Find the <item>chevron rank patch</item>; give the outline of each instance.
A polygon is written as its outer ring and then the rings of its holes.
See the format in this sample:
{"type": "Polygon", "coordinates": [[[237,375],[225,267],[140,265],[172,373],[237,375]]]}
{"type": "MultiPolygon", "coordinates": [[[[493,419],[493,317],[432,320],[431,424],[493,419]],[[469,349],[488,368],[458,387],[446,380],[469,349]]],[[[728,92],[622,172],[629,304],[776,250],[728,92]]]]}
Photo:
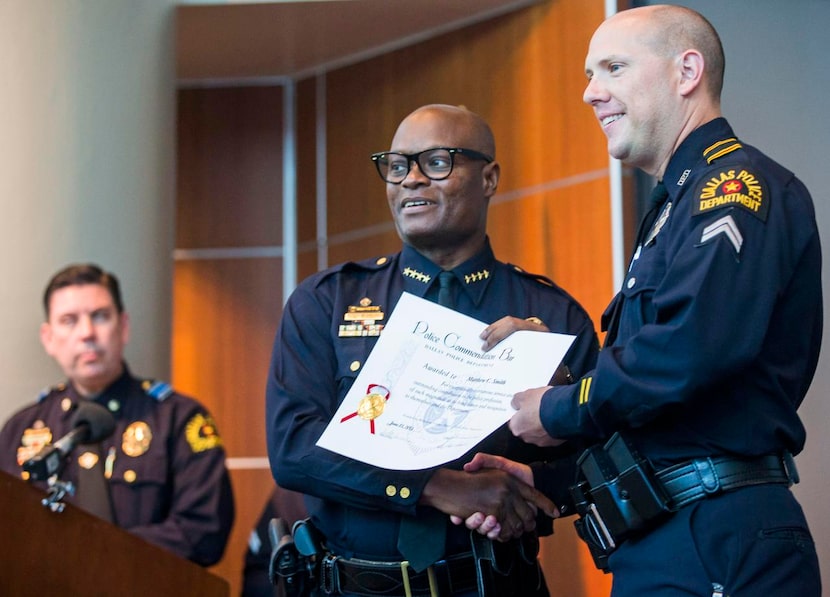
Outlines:
{"type": "Polygon", "coordinates": [[[707,226],[703,229],[700,241],[700,245],[708,243],[721,236],[725,237],[732,245],[737,255],[740,255],[741,248],[743,243],[743,237],[735,221],[731,215],[725,215],[707,226]]]}
{"type": "Polygon", "coordinates": [[[751,172],[745,169],[732,168],[724,169],[700,183],[695,193],[695,204],[693,208],[693,215],[703,214],[718,209],[730,207],[739,207],[745,209],[762,221],[766,221],[769,208],[767,191],[762,181],[751,172]]]}

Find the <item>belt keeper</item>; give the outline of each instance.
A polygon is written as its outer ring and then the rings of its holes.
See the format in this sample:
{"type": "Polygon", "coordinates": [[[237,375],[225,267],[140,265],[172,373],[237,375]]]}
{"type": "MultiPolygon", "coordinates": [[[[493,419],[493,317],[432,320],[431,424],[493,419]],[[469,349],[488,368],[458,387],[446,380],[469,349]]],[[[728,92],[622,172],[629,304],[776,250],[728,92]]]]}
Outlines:
{"type": "Polygon", "coordinates": [[[782,461],[788,480],[788,485],[789,487],[800,482],[800,478],[798,473],[793,455],[788,450],[783,453],[782,461]]]}
{"type": "Polygon", "coordinates": [[[704,460],[696,460],[692,462],[696,473],[701,483],[704,492],[708,494],[716,493],[720,488],[720,481],[711,458],[707,458],[704,460]]]}
{"type": "Polygon", "coordinates": [[[321,589],[328,595],[333,595],[339,593],[339,579],[336,567],[336,563],[339,557],[328,553],[323,559],[322,563],[321,580],[321,589]]]}
{"type": "MultiPolygon", "coordinates": [[[[410,582],[409,573],[410,565],[409,561],[402,561],[400,565],[402,577],[404,592],[405,597],[413,597],[410,582]]],[[[433,566],[429,566],[426,570],[427,574],[430,592],[430,597],[439,597],[436,575],[433,566]]]]}

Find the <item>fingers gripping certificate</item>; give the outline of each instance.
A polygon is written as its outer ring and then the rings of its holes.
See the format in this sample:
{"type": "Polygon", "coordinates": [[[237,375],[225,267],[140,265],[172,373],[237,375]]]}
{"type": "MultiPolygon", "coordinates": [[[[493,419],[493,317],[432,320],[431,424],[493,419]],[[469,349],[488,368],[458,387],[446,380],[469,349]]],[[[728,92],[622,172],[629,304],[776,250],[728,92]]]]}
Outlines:
{"type": "Polygon", "coordinates": [[[516,331],[486,353],[481,350],[482,341],[478,336],[488,324],[404,292],[356,380],[317,443],[321,447],[351,458],[386,469],[413,470],[433,467],[457,459],[507,421],[515,411],[509,405],[514,394],[528,388],[546,385],[573,341],[572,335],[527,331],[516,331]]]}

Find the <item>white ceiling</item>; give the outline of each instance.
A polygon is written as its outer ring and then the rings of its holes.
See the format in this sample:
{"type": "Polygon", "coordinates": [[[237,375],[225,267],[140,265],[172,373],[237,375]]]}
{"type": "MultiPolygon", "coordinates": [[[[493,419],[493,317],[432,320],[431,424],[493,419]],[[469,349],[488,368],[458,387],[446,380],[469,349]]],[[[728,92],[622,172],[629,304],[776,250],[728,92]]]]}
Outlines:
{"type": "Polygon", "coordinates": [[[232,0],[185,1],[177,7],[177,78],[183,84],[215,81],[270,78],[299,78],[359,61],[531,5],[540,0],[319,0],[295,2],[257,2],[239,3],[232,0]]]}

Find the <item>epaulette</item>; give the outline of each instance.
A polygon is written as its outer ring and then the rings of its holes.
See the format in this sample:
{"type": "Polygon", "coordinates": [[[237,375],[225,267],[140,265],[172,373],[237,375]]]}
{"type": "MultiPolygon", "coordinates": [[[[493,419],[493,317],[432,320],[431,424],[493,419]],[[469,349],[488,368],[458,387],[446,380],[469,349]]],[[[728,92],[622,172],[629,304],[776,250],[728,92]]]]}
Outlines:
{"type": "Polygon", "coordinates": [[[173,393],[173,389],[171,385],[165,382],[149,379],[142,380],[142,388],[146,394],[154,398],[159,402],[163,401],[173,393]]]}
{"type": "Polygon", "coordinates": [[[350,266],[373,271],[381,270],[389,266],[392,260],[391,260],[390,256],[381,256],[379,257],[371,258],[355,262],[347,262],[341,265],[346,266],[350,266]]]}
{"type": "Polygon", "coordinates": [[[715,160],[743,147],[739,140],[735,137],[731,137],[717,142],[704,149],[703,156],[706,160],[708,164],[712,164],[715,160]]]}
{"type": "Polygon", "coordinates": [[[40,403],[52,393],[55,392],[61,392],[65,390],[67,386],[65,382],[61,382],[51,386],[47,387],[41,390],[38,395],[36,402],[40,403]]]}
{"type": "Polygon", "coordinates": [[[528,278],[538,283],[552,288],[556,287],[555,283],[550,279],[544,276],[528,272],[519,266],[508,263],[508,268],[512,271],[526,278],[528,278]]]}
{"type": "Polygon", "coordinates": [[[319,273],[319,278],[314,285],[317,285],[332,275],[347,271],[363,270],[364,271],[378,271],[387,267],[391,264],[392,260],[389,256],[382,256],[380,257],[372,258],[359,261],[347,261],[331,267],[319,273]]]}

